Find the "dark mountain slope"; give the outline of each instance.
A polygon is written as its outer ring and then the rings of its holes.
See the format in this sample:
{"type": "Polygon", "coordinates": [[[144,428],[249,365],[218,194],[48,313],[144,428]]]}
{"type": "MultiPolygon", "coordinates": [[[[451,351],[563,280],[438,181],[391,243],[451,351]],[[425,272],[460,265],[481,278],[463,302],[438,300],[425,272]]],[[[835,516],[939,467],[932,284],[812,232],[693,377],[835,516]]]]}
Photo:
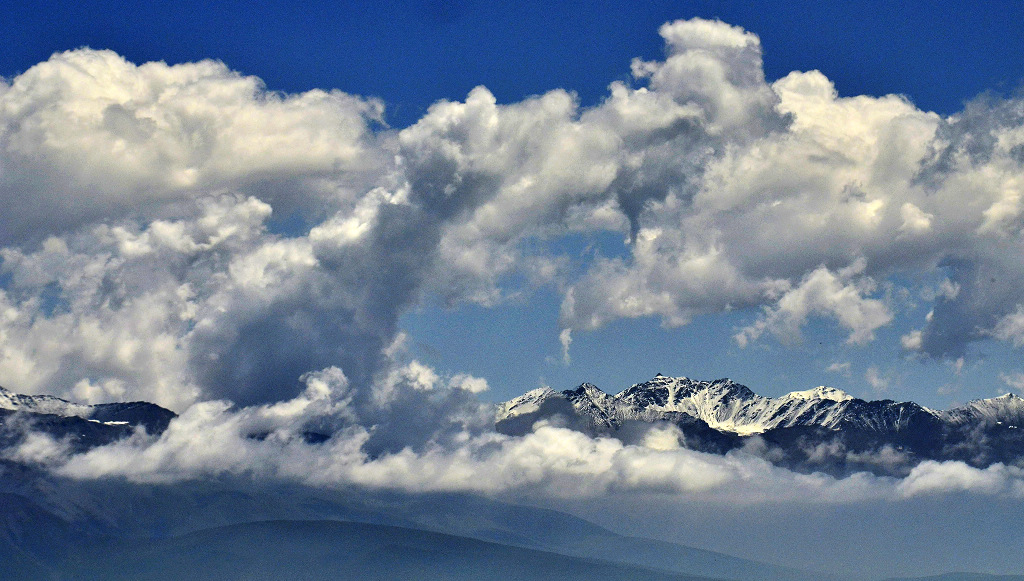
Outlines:
{"type": "Polygon", "coordinates": [[[537,580],[706,581],[710,579],[591,559],[585,559],[432,532],[373,524],[330,521],[262,521],[203,530],[177,537],[156,540],[110,539],[84,545],[67,540],[52,547],[63,551],[39,565],[26,556],[27,565],[3,569],[3,579],[45,579],[172,580],[249,581],[286,579],[298,581],[368,580],[533,581],[537,580]]]}

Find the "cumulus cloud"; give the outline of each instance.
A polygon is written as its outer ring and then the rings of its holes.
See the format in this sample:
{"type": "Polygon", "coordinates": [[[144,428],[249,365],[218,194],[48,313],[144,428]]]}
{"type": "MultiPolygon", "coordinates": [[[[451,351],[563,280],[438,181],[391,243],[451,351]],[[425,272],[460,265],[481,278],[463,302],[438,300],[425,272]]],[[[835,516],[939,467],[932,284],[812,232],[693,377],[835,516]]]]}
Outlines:
{"type": "Polygon", "coordinates": [[[900,230],[910,232],[919,233],[924,232],[930,229],[934,215],[926,213],[910,202],[906,202],[901,207],[900,213],[904,223],[900,226],[900,230]]]}
{"type": "Polygon", "coordinates": [[[1018,305],[1015,311],[1004,316],[998,320],[992,332],[995,337],[1002,340],[1012,342],[1015,347],[1019,347],[1024,346],[1024,305],[1018,305]]]}
{"type": "Polygon", "coordinates": [[[742,346],[767,334],[794,344],[811,317],[835,319],[849,343],[868,343],[895,315],[878,290],[887,277],[947,269],[950,281],[934,295],[934,314],[903,346],[931,356],[959,358],[968,342],[993,338],[1019,344],[1015,324],[1024,270],[1007,258],[1018,254],[1020,107],[1016,101],[978,101],[949,119],[918,110],[901,96],[841,97],[821,72],[794,72],[770,84],[762,72],[759,37],[723,22],[697,19],[668,23],[659,29],[667,48],[664,60],[632,62],[633,80],[613,82],[603,103],[583,110],[570,92],[558,89],[516,103],[500,104],[485,87],[477,87],[462,101],[438,101],[418,122],[400,131],[385,128],[381,103],[331,90],[281,95],[217,62],[135,65],[108,51],[78,50],[55,55],[5,84],[0,95],[3,309],[0,361],[8,384],[23,391],[48,390],[89,399],[143,397],[180,408],[209,396],[253,403],[293,396],[302,373],[338,364],[355,385],[367,385],[389,365],[382,351],[395,339],[401,312],[423,301],[493,305],[542,284],[564,290],[560,338],[566,359],[573,330],[593,330],[622,317],[658,317],[668,326],[685,325],[697,315],[745,309],[752,318],[735,337],[742,346]],[[578,265],[546,243],[575,233],[616,231],[627,241],[620,255],[589,257],[578,265]],[[304,221],[298,231],[277,233],[274,220],[296,214],[304,221]]]}
{"type": "Polygon", "coordinates": [[[485,378],[477,377],[462,373],[450,377],[449,385],[456,388],[465,390],[472,393],[481,393],[486,391],[490,388],[485,378]]]}
{"type": "MultiPolygon", "coordinates": [[[[839,98],[830,81],[819,72],[793,73],[771,84],[775,106],[754,110],[779,123],[758,135],[732,136],[724,145],[709,138],[710,157],[704,161],[694,197],[675,195],[649,202],[629,258],[596,262],[563,304],[563,326],[592,329],[618,317],[659,316],[667,326],[685,324],[695,315],[760,305],[765,315],[743,329],[737,339],[744,343],[768,331],[785,341],[795,340],[808,312],[838,319],[852,343],[872,340],[874,330],[891,322],[893,313],[859,286],[842,285],[847,301],[811,300],[809,282],[822,283],[852,265],[863,264],[858,283],[883,280],[894,274],[917,276],[940,266],[951,275],[932,297],[935,315],[918,332],[904,338],[904,346],[930,356],[958,358],[969,343],[990,337],[1015,342],[1014,315],[1018,306],[1021,270],[1010,257],[1019,255],[1020,236],[1014,228],[1020,191],[1021,111],[1020,101],[979,100],[960,115],[945,119],[917,109],[899,96],[839,98]]],[[[756,36],[728,45],[753,47],[756,36]]],[[[753,59],[755,51],[740,52],[753,59]]]]}
{"type": "Polygon", "coordinates": [[[901,494],[907,496],[952,492],[969,491],[987,493],[1005,493],[1015,496],[1024,495],[1024,470],[1017,467],[996,464],[984,469],[976,469],[959,462],[944,462],[926,461],[921,463],[912,470],[909,476],[899,483],[898,489],[901,494]]]}
{"type": "Polygon", "coordinates": [[[34,250],[3,249],[3,269],[11,281],[0,298],[6,315],[0,325],[5,340],[0,347],[0,365],[8,385],[27,392],[48,391],[105,400],[135,397],[179,408],[201,397],[228,397],[242,403],[276,399],[279,393],[288,394],[304,372],[332,363],[342,363],[350,374],[364,373],[394,332],[386,320],[359,320],[356,315],[365,309],[342,278],[353,272],[337,273],[323,266],[309,240],[268,235],[265,224],[272,207],[253,197],[223,195],[196,201],[187,217],[153,222],[102,224],[61,237],[50,237],[34,250]]]}
{"type": "MultiPolygon", "coordinates": [[[[590,439],[546,425],[517,440],[487,430],[486,411],[473,395],[487,388],[485,378],[446,376],[400,353],[400,316],[416,305],[470,302],[489,307],[547,285],[562,293],[559,339],[567,362],[572,338],[621,318],[658,317],[665,326],[687,325],[695,316],[740,311],[746,316],[734,339],[742,346],[769,336],[792,345],[814,317],[835,321],[846,343],[866,344],[898,315],[886,295],[887,284],[913,285],[940,268],[946,281],[930,290],[931,314],[900,340],[908,350],[957,362],[971,342],[995,340],[1024,345],[1022,216],[1024,100],[981,98],[948,119],[920,110],[902,96],[842,96],[819,71],[793,72],[771,83],[763,76],[760,40],[754,33],[717,21],[695,19],[662,25],[665,59],[631,63],[631,79],[612,82],[602,103],[582,109],[573,93],[559,88],[515,103],[500,103],[486,87],[476,87],[461,101],[438,101],[410,128],[388,129],[380,102],[331,90],[282,95],[218,62],[132,64],[112,52],[84,49],[59,53],[0,86],[0,382],[20,392],[50,393],[87,401],[147,399],[184,412],[173,429],[156,441],[133,440],[75,457],[62,469],[80,475],[123,472],[163,479],[179,472],[260,471],[380,484],[418,470],[425,489],[445,489],[477,475],[480,489],[502,486],[501,479],[549,488],[587,476],[599,490],[631,485],[685,491],[750,481],[773,469],[735,454],[720,460],[673,448],[664,433],[645,446],[590,439]],[[624,244],[608,255],[566,256],[557,242],[594,233],[616,235],[624,244]],[[310,433],[328,436],[318,449],[306,441],[310,433]]],[[[863,481],[786,474],[797,485],[860,489],[863,481]]],[[[23,457],[51,461],[61,453],[38,442],[23,457]]],[[[931,467],[931,472],[974,484],[975,473],[931,467]]],[[[873,366],[864,378],[879,390],[888,380],[873,366]]],[[[912,490],[933,489],[923,471],[912,490]]]]}
{"type": "Polygon", "coordinates": [[[766,309],[765,315],[754,324],[743,329],[734,338],[742,348],[765,332],[770,331],[786,343],[800,341],[800,331],[810,314],[821,314],[833,317],[850,332],[847,343],[864,343],[872,339],[874,330],[890,322],[893,316],[884,303],[876,299],[866,298],[862,295],[875,290],[875,282],[869,279],[847,282],[850,278],[865,269],[862,261],[835,274],[824,267],[820,267],[805,277],[798,286],[785,292],[780,298],[775,307],[766,309]]]}
{"type": "Polygon", "coordinates": [[[325,265],[309,237],[284,238],[267,232],[271,215],[298,213],[311,220],[358,213],[365,190],[387,182],[388,146],[371,129],[383,112],[379,103],[334,91],[284,95],[268,92],[257,78],[245,77],[214,61],[169,66],[162,63],[131,64],[112,52],[82,49],[58,54],[13,79],[0,93],[0,245],[0,270],[5,282],[0,289],[0,368],[6,385],[28,392],[45,391],[89,400],[146,399],[179,409],[202,397],[227,397],[249,403],[293,394],[301,374],[334,363],[344,364],[350,374],[362,380],[375,369],[374,358],[393,332],[385,315],[380,321],[356,320],[365,307],[345,275],[325,265]]]}
{"type": "Polygon", "coordinates": [[[922,330],[914,330],[900,337],[902,348],[908,351],[917,351],[921,349],[923,344],[922,334],[923,336],[922,330]]]}
{"type": "Polygon", "coordinates": [[[0,153],[3,169],[0,185],[5,203],[0,222],[0,243],[10,244],[112,217],[159,212],[160,207],[221,189],[234,189],[289,208],[308,206],[311,198],[351,197],[362,173],[375,173],[382,153],[368,125],[382,116],[382,104],[335,91],[313,91],[293,96],[267,91],[259,79],[240,75],[218,61],[206,61],[171,66],[158,62],[134,65],[111,51],[77,50],[59,53],[0,86],[0,153]]]}

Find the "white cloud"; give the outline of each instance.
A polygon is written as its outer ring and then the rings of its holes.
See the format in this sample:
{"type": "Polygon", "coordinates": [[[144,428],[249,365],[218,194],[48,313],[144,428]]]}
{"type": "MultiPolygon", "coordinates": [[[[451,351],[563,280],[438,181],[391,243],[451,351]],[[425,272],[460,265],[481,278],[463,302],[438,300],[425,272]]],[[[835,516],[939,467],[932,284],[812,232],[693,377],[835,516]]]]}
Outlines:
{"type": "Polygon", "coordinates": [[[489,388],[487,380],[482,378],[460,373],[455,375],[450,378],[449,383],[452,387],[464,390],[473,393],[481,393],[487,391],[489,388]]]}
{"type": "Polygon", "coordinates": [[[876,366],[869,366],[865,373],[865,379],[872,388],[874,390],[879,393],[887,391],[890,382],[888,378],[884,376],[876,366]]]}
{"type": "MultiPolygon", "coordinates": [[[[70,447],[66,441],[54,439],[51,435],[36,432],[28,431],[18,445],[5,448],[1,457],[7,460],[34,465],[52,465],[65,461],[70,452],[70,447]]],[[[22,428],[15,421],[6,420],[4,427],[5,432],[22,428]]]]}
{"type": "Polygon", "coordinates": [[[1019,496],[1024,492],[1024,471],[1017,467],[995,464],[985,469],[977,469],[960,462],[945,462],[925,461],[916,466],[907,477],[899,483],[897,489],[901,495],[908,496],[966,491],[992,494],[1001,493],[1019,496]]]}
{"type": "Polygon", "coordinates": [[[908,351],[918,351],[921,349],[923,340],[923,334],[921,330],[914,330],[900,337],[902,348],[908,351]]]}
{"type": "Polygon", "coordinates": [[[864,270],[864,262],[860,262],[835,274],[824,267],[818,268],[804,278],[796,287],[786,291],[779,299],[775,307],[766,309],[763,317],[750,326],[744,328],[734,337],[741,347],[758,338],[766,331],[770,331],[784,342],[791,343],[799,341],[801,337],[800,330],[810,315],[815,314],[831,316],[850,332],[847,342],[858,344],[873,340],[875,329],[889,323],[893,316],[884,302],[863,296],[876,288],[872,279],[862,278],[856,281],[850,279],[864,270]]]}
{"type": "Polygon", "coordinates": [[[961,289],[959,284],[953,282],[948,279],[945,279],[940,283],[937,295],[945,298],[949,300],[954,300],[959,294],[961,289]]]}
{"type": "Polygon", "coordinates": [[[952,361],[948,362],[953,370],[954,374],[959,376],[961,374],[966,361],[962,356],[952,361]]]}
{"type": "Polygon", "coordinates": [[[1004,373],[1006,372],[1000,372],[999,377],[1006,385],[1017,390],[1019,392],[1024,391],[1024,373],[1018,372],[1004,373]]]}
{"type": "Polygon", "coordinates": [[[158,212],[163,206],[225,188],[245,191],[286,207],[297,208],[341,195],[365,172],[377,173],[382,157],[367,124],[381,117],[382,104],[337,92],[314,91],[288,96],[266,91],[260,79],[239,75],[215,60],[169,66],[158,62],[134,65],[112,52],[83,49],[56,54],[11,80],[9,87],[0,94],[0,152],[5,170],[0,179],[4,199],[20,201],[6,204],[0,216],[0,243],[9,243],[111,217],[158,212]]]}
{"type": "Polygon", "coordinates": [[[909,201],[902,205],[900,210],[903,223],[899,229],[906,232],[916,232],[914,233],[924,232],[930,229],[934,215],[926,213],[909,201]]]}
{"type": "Polygon", "coordinates": [[[825,371],[833,373],[837,373],[848,377],[850,376],[851,368],[851,362],[834,362],[827,367],[825,371]]]}
{"type": "Polygon", "coordinates": [[[562,348],[562,359],[564,364],[567,365],[571,363],[570,352],[570,348],[572,341],[572,329],[567,328],[560,331],[559,338],[562,348]]]}
{"type": "Polygon", "coordinates": [[[1016,310],[1000,318],[996,324],[992,332],[993,336],[1001,340],[1012,342],[1015,347],[1019,347],[1024,346],[1024,305],[1018,305],[1016,310]]]}
{"type": "Polygon", "coordinates": [[[899,96],[840,98],[830,80],[818,71],[796,72],[767,84],[757,35],[725,23],[696,19],[669,23],[659,29],[667,48],[665,60],[632,63],[633,83],[613,82],[605,102],[583,110],[570,92],[558,89],[516,103],[500,104],[485,87],[475,88],[463,102],[438,102],[412,127],[397,132],[373,125],[382,116],[381,103],[333,91],[280,95],[216,62],[133,65],[110,51],[77,50],[58,54],[13,79],[0,96],[0,212],[3,273],[0,366],[14,388],[91,398],[147,397],[180,409],[196,399],[225,397],[250,403],[294,395],[300,375],[310,370],[340,364],[354,385],[369,386],[397,332],[400,313],[423,301],[493,305],[540,284],[564,290],[560,341],[624,317],[659,317],[666,326],[686,325],[694,316],[747,308],[764,313],[736,336],[744,344],[767,332],[793,343],[812,316],[835,319],[851,343],[867,342],[895,316],[874,286],[894,274],[911,277],[944,265],[951,275],[935,295],[935,315],[903,343],[925,355],[960,357],[966,343],[994,336],[1019,345],[1014,323],[1024,279],[1015,219],[1020,191],[1021,116],[1011,101],[976,105],[949,119],[921,111],[899,96]],[[629,241],[621,255],[576,261],[556,249],[564,235],[610,230],[629,241]],[[274,216],[303,216],[310,230],[277,237],[268,232],[274,216]]]}

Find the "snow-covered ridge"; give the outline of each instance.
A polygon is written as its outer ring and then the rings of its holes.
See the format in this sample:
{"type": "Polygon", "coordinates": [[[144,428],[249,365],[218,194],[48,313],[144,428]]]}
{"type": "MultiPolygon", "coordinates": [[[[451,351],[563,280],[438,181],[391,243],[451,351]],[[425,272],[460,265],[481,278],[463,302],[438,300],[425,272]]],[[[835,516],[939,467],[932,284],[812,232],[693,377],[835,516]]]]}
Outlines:
{"type": "Polygon", "coordinates": [[[810,390],[798,391],[794,391],[784,395],[782,398],[812,400],[816,399],[821,400],[844,401],[854,399],[852,396],[841,390],[826,386],[820,386],[810,390]]]}
{"type": "Polygon", "coordinates": [[[57,397],[46,395],[27,395],[14,393],[0,386],[0,410],[55,416],[66,418],[79,418],[88,422],[113,427],[130,427],[143,426],[151,433],[161,432],[176,414],[149,402],[130,402],[89,405],[72,402],[57,397]]]}
{"type": "Polygon", "coordinates": [[[554,396],[558,396],[557,392],[549,387],[542,387],[530,391],[518,397],[503,404],[498,414],[500,417],[509,418],[537,412],[544,401],[554,396]]]}
{"type": "Polygon", "coordinates": [[[971,401],[964,405],[944,411],[935,412],[937,416],[948,422],[959,424],[982,421],[989,423],[1005,423],[1024,427],[1024,398],[1008,393],[998,397],[971,401]]]}
{"type": "Polygon", "coordinates": [[[591,384],[582,384],[578,389],[559,392],[546,388],[529,392],[504,404],[499,411],[497,421],[537,413],[548,402],[547,409],[558,409],[552,405],[557,400],[570,403],[577,414],[590,418],[599,427],[614,428],[629,420],[649,421],[668,420],[676,421],[682,414],[702,421],[715,430],[743,435],[759,434],[776,428],[812,426],[835,430],[849,427],[877,431],[901,431],[913,422],[930,421],[949,423],[983,422],[988,423],[1006,422],[1024,425],[1024,399],[1009,394],[1001,397],[975,401],[947,411],[933,411],[912,402],[868,401],[855,398],[838,389],[822,386],[810,390],[794,391],[776,398],[758,395],[748,388],[731,380],[697,381],[684,377],[667,377],[660,374],[649,381],[634,385],[614,395],[607,394],[591,384]]]}
{"type": "Polygon", "coordinates": [[[33,396],[14,393],[0,386],[0,409],[55,415],[66,417],[90,418],[94,412],[95,406],[74,403],[56,397],[44,395],[33,396]]]}

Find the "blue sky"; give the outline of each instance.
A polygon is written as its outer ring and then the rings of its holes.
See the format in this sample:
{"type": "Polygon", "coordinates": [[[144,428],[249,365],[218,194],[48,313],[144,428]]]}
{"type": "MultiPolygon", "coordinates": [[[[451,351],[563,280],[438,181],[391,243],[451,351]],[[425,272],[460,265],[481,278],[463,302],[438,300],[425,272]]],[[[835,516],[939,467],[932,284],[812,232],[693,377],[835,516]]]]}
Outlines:
{"type": "MultiPolygon", "coordinates": [[[[371,122],[371,131],[386,134],[414,125],[442,98],[460,103],[476,85],[485,85],[500,106],[562,88],[577,95],[581,112],[601,104],[614,80],[636,87],[645,83],[631,76],[631,59],[666,59],[666,42],[657,31],[664,22],[699,17],[717,19],[759,36],[765,81],[772,83],[793,71],[821,70],[841,97],[902,95],[921,112],[960,113],[965,102],[992,91],[994,101],[978,109],[998,111],[1001,97],[1013,97],[1024,77],[1024,3],[791,3],[645,2],[525,3],[501,7],[497,2],[310,3],[285,2],[204,3],[57,2],[42,11],[33,3],[16,2],[6,9],[0,75],[13,80],[56,52],[77,48],[110,49],[129,62],[165,61],[168,65],[220,59],[228,69],[260,78],[267,90],[295,94],[319,88],[380,99],[384,123],[371,122]]],[[[737,308],[701,306],[686,325],[674,323],[664,311],[608,317],[593,329],[573,329],[568,359],[562,356],[566,287],[581,284],[598,257],[633,261],[626,231],[605,228],[516,240],[515,260],[555,256],[569,264],[568,274],[535,283],[528,271],[513,267],[502,273],[496,287],[502,300],[474,300],[472,293],[454,298],[432,287],[395,299],[396,329],[409,332],[405,356],[429,364],[442,378],[466,374],[488,380],[486,399],[504,400],[541,384],[563,389],[590,380],[610,392],[659,373],[713,379],[725,375],[771,395],[828,383],[865,398],[913,399],[934,406],[1022,390],[1024,367],[1012,328],[996,339],[996,321],[1012,316],[1024,297],[999,296],[1004,306],[979,315],[991,329],[977,322],[949,322],[982,331],[949,349],[936,343],[905,350],[903,340],[923,328],[943,279],[969,289],[952,269],[922,267],[920,261],[983,261],[963,244],[940,258],[909,255],[904,265],[894,249],[893,265],[871,257],[864,271],[834,275],[855,262],[822,257],[827,275],[839,276],[862,299],[878,301],[891,318],[882,324],[865,323],[871,338],[849,341],[858,324],[844,325],[838,312],[814,309],[800,324],[801,339],[774,334],[771,321],[752,342],[742,347],[735,336],[779,308],[774,299],[739,301],[737,308]]],[[[119,381],[129,386],[146,381],[108,361],[94,364],[84,378],[73,376],[71,360],[55,363],[50,376],[62,386],[119,381]]],[[[301,201],[265,197],[286,234],[301,234],[324,215],[313,213],[287,223],[301,201]]],[[[357,349],[315,348],[312,362],[297,356],[283,366],[295,376],[306,363],[323,366],[342,352],[341,360],[359,368],[357,349]]],[[[985,268],[1016,267],[1015,243],[981,252],[985,268]]],[[[218,182],[214,189],[240,191],[249,196],[284,182],[252,186],[255,178],[218,182]]],[[[793,289],[810,280],[816,263],[764,276],[786,279],[793,289]]],[[[181,380],[202,392],[204,381],[234,377],[241,371],[195,371],[195,377],[181,380]]],[[[40,241],[30,235],[14,234],[4,244],[32,255],[40,241]]],[[[128,214],[98,210],[74,223],[115,223],[128,214]]],[[[251,323],[271,340],[289,341],[289,335],[268,331],[272,323],[251,323]]],[[[21,186],[8,184],[6,203],[15,203],[21,186]]],[[[141,211],[140,224],[171,214],[141,211]]],[[[329,338],[328,332],[301,337],[299,343],[329,338]]],[[[864,240],[867,256],[887,256],[864,240]]],[[[23,301],[46,292],[21,289],[23,301]]],[[[949,297],[949,311],[966,308],[949,297]]],[[[378,183],[358,182],[365,192],[378,183]]]]}
{"type": "Polygon", "coordinates": [[[604,98],[609,81],[628,77],[628,63],[633,57],[654,58],[664,51],[655,29],[666,21],[697,16],[721,19],[759,34],[764,48],[764,68],[770,80],[794,70],[822,70],[844,95],[903,93],[920,107],[946,114],[957,112],[965,101],[984,91],[1013,92],[1024,77],[1024,43],[1019,28],[1024,6],[1016,1],[986,3],[910,1],[895,3],[863,1],[828,3],[806,1],[761,3],[656,1],[642,4],[618,1],[557,3],[525,2],[513,6],[482,2],[308,2],[301,5],[277,1],[237,2],[73,2],[61,0],[41,10],[36,2],[8,2],[3,33],[6,49],[0,59],[4,75],[21,72],[58,51],[84,46],[112,49],[134,62],[162,60],[172,63],[217,58],[243,73],[261,77],[272,90],[296,92],[316,88],[337,88],[354,94],[381,96],[389,105],[388,117],[398,127],[414,121],[438,98],[461,99],[475,85],[484,84],[504,103],[560,87],[577,91],[586,105],[604,98]]]}
{"type": "Polygon", "coordinates": [[[655,29],[669,20],[697,16],[719,18],[759,34],[764,48],[765,74],[772,80],[790,72],[818,69],[835,81],[841,95],[903,93],[922,108],[948,114],[961,110],[964,101],[984,91],[1013,91],[1024,75],[1020,57],[1024,44],[1018,27],[1024,8],[1019,1],[991,3],[906,1],[897,4],[865,1],[826,3],[805,1],[760,3],[682,2],[524,2],[513,6],[482,2],[308,2],[300,6],[289,2],[51,2],[44,11],[35,2],[8,2],[4,37],[6,49],[0,60],[5,76],[24,71],[55,52],[83,46],[113,49],[133,61],[165,60],[171,63],[218,57],[235,70],[262,78],[272,90],[297,91],[328,87],[386,99],[390,118],[398,127],[415,121],[438,98],[462,98],[474,86],[484,84],[504,102],[562,87],[579,92],[586,106],[604,97],[608,82],[628,77],[631,57],[655,58],[664,50],[655,29]]]}

